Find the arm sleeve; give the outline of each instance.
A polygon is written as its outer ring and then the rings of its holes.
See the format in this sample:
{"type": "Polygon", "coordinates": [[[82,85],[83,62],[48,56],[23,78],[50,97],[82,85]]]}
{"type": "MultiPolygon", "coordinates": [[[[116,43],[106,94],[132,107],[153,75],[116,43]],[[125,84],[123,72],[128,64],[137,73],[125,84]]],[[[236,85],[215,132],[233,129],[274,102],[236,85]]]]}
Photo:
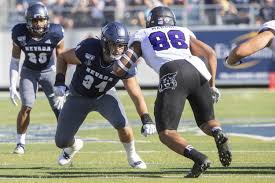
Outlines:
{"type": "Polygon", "coordinates": [[[20,59],[17,59],[12,57],[11,59],[10,66],[10,88],[16,88],[17,81],[19,76],[19,63],[20,59]]]}

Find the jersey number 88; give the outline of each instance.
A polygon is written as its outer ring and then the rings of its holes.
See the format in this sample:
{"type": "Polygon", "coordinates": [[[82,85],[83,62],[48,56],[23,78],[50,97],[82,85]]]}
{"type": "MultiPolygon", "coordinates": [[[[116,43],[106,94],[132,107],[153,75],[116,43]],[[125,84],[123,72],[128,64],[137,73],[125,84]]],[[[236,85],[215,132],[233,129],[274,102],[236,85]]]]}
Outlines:
{"type": "Polygon", "coordinates": [[[154,32],[149,35],[149,39],[151,44],[152,45],[154,50],[158,51],[167,50],[171,47],[178,49],[187,49],[188,47],[188,46],[185,42],[185,37],[184,33],[178,30],[171,30],[167,32],[167,36],[164,32],[160,31],[154,32]]]}

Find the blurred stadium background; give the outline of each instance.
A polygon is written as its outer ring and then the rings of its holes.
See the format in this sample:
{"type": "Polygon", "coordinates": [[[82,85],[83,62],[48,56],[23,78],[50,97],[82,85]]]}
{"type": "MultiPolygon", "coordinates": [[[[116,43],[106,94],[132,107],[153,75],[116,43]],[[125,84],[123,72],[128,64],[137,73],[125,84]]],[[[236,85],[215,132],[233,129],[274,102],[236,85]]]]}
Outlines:
{"type": "MultiPolygon", "coordinates": [[[[110,0],[42,0],[48,7],[50,14],[51,22],[60,23],[65,27],[65,42],[66,48],[72,48],[82,39],[89,36],[100,36],[100,27],[109,21],[115,20],[124,22],[128,27],[131,33],[145,26],[144,17],[151,8],[158,5],[168,5],[175,12],[178,25],[189,27],[197,37],[210,45],[216,52],[218,60],[217,86],[221,88],[222,99],[215,107],[217,119],[221,121],[226,132],[230,135],[233,154],[232,166],[226,169],[221,166],[218,160],[214,142],[210,137],[203,136],[195,125],[193,116],[189,105],[187,104],[183,115],[185,123],[180,123],[179,131],[196,147],[209,155],[210,159],[213,163],[212,167],[198,182],[222,182],[227,183],[237,182],[252,183],[275,182],[275,94],[274,90],[275,86],[275,62],[273,53],[268,48],[250,57],[244,61],[255,60],[259,62],[256,66],[241,70],[231,70],[223,67],[223,61],[233,47],[254,35],[262,23],[275,18],[275,6],[273,0],[110,0]],[[256,89],[250,87],[262,87],[256,89]]],[[[115,132],[105,120],[97,114],[90,114],[87,118],[85,123],[77,135],[85,140],[85,146],[74,162],[74,166],[63,168],[58,167],[56,161],[59,151],[55,146],[53,141],[56,123],[47,101],[43,94],[39,93],[32,113],[31,122],[27,137],[27,153],[23,156],[15,156],[11,153],[14,147],[16,131],[15,121],[19,108],[13,107],[9,100],[9,92],[0,92],[0,182],[82,182],[104,182],[186,182],[182,178],[192,166],[191,162],[178,156],[159,143],[157,135],[145,139],[139,134],[140,122],[130,98],[125,91],[118,91],[123,103],[126,107],[126,112],[131,123],[134,127],[137,149],[148,165],[148,169],[143,171],[129,169],[120,143],[115,132]]],[[[29,3],[37,2],[32,0],[0,0],[0,90],[8,90],[9,84],[9,65],[11,54],[11,28],[17,23],[24,21],[24,12],[29,3]]],[[[158,83],[158,76],[141,61],[139,67],[138,78],[142,87],[156,88],[158,83]]],[[[151,114],[153,114],[154,99],[157,91],[147,90],[144,94],[151,114]]],[[[70,74],[74,71],[72,66],[70,74]]]]}
{"type": "MultiPolygon", "coordinates": [[[[63,24],[65,31],[65,42],[66,48],[72,48],[81,40],[88,36],[100,36],[100,26],[104,25],[106,22],[114,20],[124,22],[128,27],[131,33],[145,26],[145,16],[152,7],[160,5],[167,5],[175,12],[177,20],[177,25],[189,27],[195,34],[200,39],[209,44],[217,52],[218,62],[217,86],[267,86],[274,83],[275,73],[275,62],[273,58],[273,54],[270,50],[266,49],[248,58],[247,60],[256,60],[260,63],[252,68],[241,70],[231,70],[224,67],[222,62],[232,48],[237,44],[253,36],[261,24],[269,20],[275,19],[275,8],[273,0],[170,0],[42,0],[42,2],[48,6],[51,22],[63,24]]],[[[11,28],[17,23],[24,22],[24,13],[27,6],[36,1],[32,0],[0,0],[0,56],[1,60],[0,69],[0,89],[7,89],[9,84],[8,74],[9,70],[9,63],[11,55],[11,28]]],[[[158,82],[158,78],[154,72],[142,63],[140,66],[139,79],[140,83],[143,87],[150,86],[157,86],[158,82]]]]}

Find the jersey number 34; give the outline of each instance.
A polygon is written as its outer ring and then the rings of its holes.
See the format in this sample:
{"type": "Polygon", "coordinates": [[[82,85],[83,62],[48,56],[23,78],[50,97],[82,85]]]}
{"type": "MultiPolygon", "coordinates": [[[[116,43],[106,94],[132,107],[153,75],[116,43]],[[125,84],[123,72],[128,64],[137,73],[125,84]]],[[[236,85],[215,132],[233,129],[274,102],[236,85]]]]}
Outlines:
{"type": "Polygon", "coordinates": [[[184,33],[178,30],[171,30],[167,32],[167,34],[161,31],[154,32],[150,34],[148,38],[149,38],[150,42],[153,47],[154,50],[158,51],[167,50],[172,47],[178,49],[187,49],[188,47],[188,46],[185,42],[185,37],[184,33]]]}

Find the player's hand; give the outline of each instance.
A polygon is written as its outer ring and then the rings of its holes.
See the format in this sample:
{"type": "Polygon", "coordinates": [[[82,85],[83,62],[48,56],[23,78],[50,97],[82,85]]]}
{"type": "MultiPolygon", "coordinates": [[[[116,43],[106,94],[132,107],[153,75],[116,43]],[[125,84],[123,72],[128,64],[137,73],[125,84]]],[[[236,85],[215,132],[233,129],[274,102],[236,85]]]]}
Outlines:
{"type": "Polygon", "coordinates": [[[62,95],[62,97],[66,95],[66,93],[67,87],[65,85],[61,85],[59,86],[54,86],[54,95],[57,97],[61,97],[62,95]]]}
{"type": "Polygon", "coordinates": [[[154,123],[151,118],[149,114],[143,114],[141,117],[142,125],[143,123],[141,130],[141,134],[146,137],[149,135],[151,135],[155,133],[156,133],[156,128],[154,123]]]}
{"type": "Polygon", "coordinates": [[[54,86],[54,92],[55,98],[54,107],[59,110],[61,110],[62,109],[65,102],[66,102],[66,98],[68,94],[68,92],[66,91],[68,91],[66,86],[62,85],[58,86],[54,86]]]}
{"type": "Polygon", "coordinates": [[[243,63],[242,60],[239,61],[234,64],[229,64],[228,61],[228,57],[227,55],[224,61],[224,66],[228,67],[237,66],[243,63]]]}
{"type": "Polygon", "coordinates": [[[18,106],[18,103],[16,101],[16,97],[20,102],[21,99],[19,94],[16,89],[16,87],[11,87],[9,88],[10,94],[10,98],[12,103],[16,106],[18,106]]]}
{"type": "Polygon", "coordinates": [[[211,87],[211,91],[212,99],[213,103],[217,103],[219,100],[221,96],[221,94],[219,90],[215,87],[211,87]]]}
{"type": "Polygon", "coordinates": [[[58,96],[55,98],[54,107],[59,110],[60,110],[64,107],[63,106],[66,101],[66,95],[62,96],[58,96]]]}

